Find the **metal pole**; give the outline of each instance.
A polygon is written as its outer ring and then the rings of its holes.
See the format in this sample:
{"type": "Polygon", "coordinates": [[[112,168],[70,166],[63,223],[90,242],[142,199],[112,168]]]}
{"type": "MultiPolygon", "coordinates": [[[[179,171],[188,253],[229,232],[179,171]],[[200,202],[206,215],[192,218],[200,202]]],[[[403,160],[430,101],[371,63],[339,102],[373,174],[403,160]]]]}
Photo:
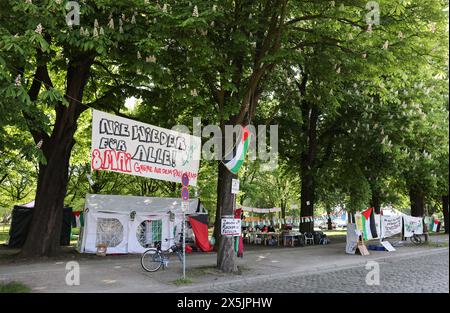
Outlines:
{"type": "Polygon", "coordinates": [[[186,229],[185,216],[185,212],[183,212],[183,279],[185,279],[185,273],[186,265],[185,267],[186,261],[185,254],[186,252],[185,245],[186,239],[185,241],[186,232],[185,227],[186,229]]]}

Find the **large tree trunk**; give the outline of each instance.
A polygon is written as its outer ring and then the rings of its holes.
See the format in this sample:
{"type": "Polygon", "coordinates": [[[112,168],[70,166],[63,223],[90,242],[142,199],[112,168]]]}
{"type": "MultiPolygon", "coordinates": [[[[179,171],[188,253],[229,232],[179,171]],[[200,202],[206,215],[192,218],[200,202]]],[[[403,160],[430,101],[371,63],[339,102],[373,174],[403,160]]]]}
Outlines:
{"type": "Polygon", "coordinates": [[[372,188],[371,206],[374,210],[376,214],[380,214],[381,210],[381,199],[380,194],[378,189],[372,188]]]}
{"type": "Polygon", "coordinates": [[[218,184],[218,193],[216,217],[215,229],[216,243],[218,242],[217,267],[223,271],[228,273],[237,271],[237,266],[235,261],[234,242],[233,237],[220,235],[221,217],[226,216],[234,217],[234,197],[231,193],[231,183],[233,178],[236,178],[236,175],[232,174],[224,165],[223,163],[219,161],[218,184]]]}
{"type": "MultiPolygon", "coordinates": [[[[307,138],[306,149],[301,156],[301,204],[300,217],[309,217],[314,216],[315,186],[314,170],[317,152],[317,128],[318,112],[315,105],[307,106],[307,110],[304,109],[305,103],[302,109],[304,124],[302,129],[307,138]]],[[[300,224],[300,232],[310,232],[314,231],[314,222],[305,222],[300,224]]]]}
{"type": "MultiPolygon", "coordinates": [[[[302,175],[301,186],[301,206],[300,217],[310,217],[314,215],[314,179],[313,175],[307,173],[302,175]]],[[[314,229],[314,222],[304,222],[300,224],[300,232],[312,232],[314,229]]]]}
{"type": "Polygon", "coordinates": [[[443,211],[444,221],[445,233],[448,234],[449,234],[449,196],[447,195],[443,196],[442,197],[443,211]]]}
{"type": "Polygon", "coordinates": [[[411,185],[409,191],[410,202],[411,208],[411,215],[416,217],[420,217],[424,216],[425,210],[425,196],[423,191],[419,186],[413,185],[411,185]]]}
{"type": "Polygon", "coordinates": [[[63,207],[68,183],[68,171],[71,152],[74,142],[74,135],[77,128],[77,119],[86,108],[81,105],[83,91],[88,78],[92,60],[88,58],[80,58],[79,60],[70,62],[67,74],[67,100],[70,104],[66,107],[59,103],[56,109],[56,119],[51,136],[43,142],[42,149],[46,159],[46,164],[40,164],[35,202],[31,224],[27,238],[22,250],[22,256],[50,256],[56,254],[59,249],[63,207]]]}

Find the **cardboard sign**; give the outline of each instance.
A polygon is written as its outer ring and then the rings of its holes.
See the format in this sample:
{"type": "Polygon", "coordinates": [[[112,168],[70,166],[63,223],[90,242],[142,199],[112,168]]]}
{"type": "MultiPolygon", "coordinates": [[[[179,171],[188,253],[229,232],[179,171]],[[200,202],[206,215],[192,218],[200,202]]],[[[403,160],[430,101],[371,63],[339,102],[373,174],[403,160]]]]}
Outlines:
{"type": "Polygon", "coordinates": [[[360,243],[357,247],[360,254],[364,256],[370,255],[370,254],[367,248],[364,244],[360,243]]]}
{"type": "Polygon", "coordinates": [[[231,193],[233,194],[237,194],[239,191],[239,180],[237,179],[232,179],[231,193]]]}
{"type": "Polygon", "coordinates": [[[201,138],[171,130],[158,127],[99,111],[93,109],[92,127],[91,170],[104,170],[174,182],[179,182],[183,173],[189,175],[190,185],[196,186],[198,174],[201,148],[201,138]]]}
{"type": "Polygon", "coordinates": [[[241,219],[229,218],[222,218],[221,221],[221,234],[227,236],[240,236],[241,234],[241,219]]]}

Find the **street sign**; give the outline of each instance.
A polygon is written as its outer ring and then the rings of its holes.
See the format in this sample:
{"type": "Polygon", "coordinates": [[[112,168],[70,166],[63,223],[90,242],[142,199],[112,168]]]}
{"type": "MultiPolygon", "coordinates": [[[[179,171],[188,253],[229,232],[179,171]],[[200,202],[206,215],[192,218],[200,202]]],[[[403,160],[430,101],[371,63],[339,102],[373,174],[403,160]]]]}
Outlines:
{"type": "Polygon", "coordinates": [[[221,234],[227,236],[240,236],[241,234],[241,219],[229,218],[222,218],[221,221],[221,234]]]}
{"type": "Polygon", "coordinates": [[[182,212],[187,212],[189,209],[189,201],[182,201],[182,212]]]}
{"type": "Polygon", "coordinates": [[[186,187],[187,186],[189,185],[189,178],[187,174],[185,172],[182,176],[182,185],[186,187]]]}
{"type": "Polygon", "coordinates": [[[237,194],[239,191],[239,180],[237,179],[232,179],[231,193],[233,194],[237,194]]]}
{"type": "Polygon", "coordinates": [[[188,201],[189,199],[189,191],[188,187],[183,187],[181,193],[181,197],[183,201],[188,201]]]}

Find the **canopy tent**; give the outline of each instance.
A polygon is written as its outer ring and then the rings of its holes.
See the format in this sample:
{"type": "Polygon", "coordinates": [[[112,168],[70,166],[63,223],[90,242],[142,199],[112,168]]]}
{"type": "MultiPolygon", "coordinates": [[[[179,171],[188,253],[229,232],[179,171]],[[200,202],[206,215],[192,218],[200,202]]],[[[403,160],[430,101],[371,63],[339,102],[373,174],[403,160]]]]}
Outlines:
{"type": "MultiPolygon", "coordinates": [[[[87,194],[84,212],[84,224],[80,232],[78,251],[88,253],[96,253],[98,245],[102,244],[107,245],[107,254],[134,253],[142,253],[156,242],[160,242],[163,250],[167,249],[179,240],[182,229],[182,204],[181,199],[173,198],[143,197],[131,196],[87,194]]],[[[198,199],[190,199],[188,210],[184,213],[188,216],[201,215],[208,215],[198,199]]]]}

